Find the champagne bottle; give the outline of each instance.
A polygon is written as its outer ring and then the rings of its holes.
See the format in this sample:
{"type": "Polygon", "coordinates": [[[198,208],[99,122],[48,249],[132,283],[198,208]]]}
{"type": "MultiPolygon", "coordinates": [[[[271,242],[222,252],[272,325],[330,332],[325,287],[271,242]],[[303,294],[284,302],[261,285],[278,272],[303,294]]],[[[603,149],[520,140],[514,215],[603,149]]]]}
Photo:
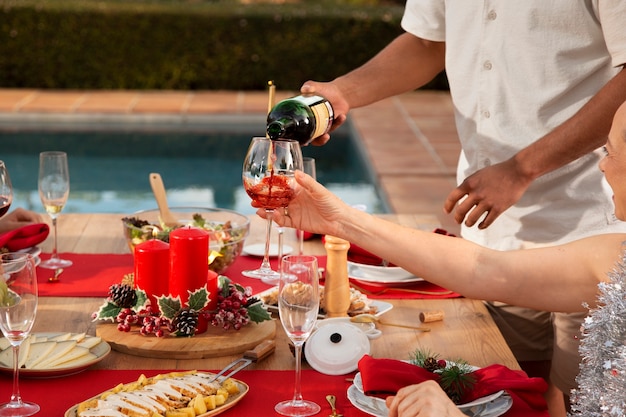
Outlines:
{"type": "Polygon", "coordinates": [[[326,99],[320,96],[312,95],[301,95],[280,101],[272,108],[268,114],[266,131],[269,138],[273,140],[288,139],[292,139],[296,140],[303,146],[307,144],[315,138],[328,132],[332,126],[334,114],[332,107],[326,99]]]}

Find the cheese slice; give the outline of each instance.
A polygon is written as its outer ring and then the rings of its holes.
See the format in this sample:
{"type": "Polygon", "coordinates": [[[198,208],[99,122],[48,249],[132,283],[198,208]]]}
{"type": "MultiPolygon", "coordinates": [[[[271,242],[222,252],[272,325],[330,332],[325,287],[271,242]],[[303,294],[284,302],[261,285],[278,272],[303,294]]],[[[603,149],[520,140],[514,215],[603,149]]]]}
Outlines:
{"type": "Polygon", "coordinates": [[[96,336],[94,337],[88,337],[84,338],[81,342],[79,342],[77,346],[84,347],[90,349],[96,346],[101,343],[102,339],[100,337],[96,336]]]}
{"type": "Polygon", "coordinates": [[[68,361],[71,361],[85,355],[89,354],[89,349],[83,347],[75,346],[65,354],[59,357],[55,360],[48,362],[47,365],[50,368],[58,366],[68,361]]]}
{"type": "MultiPolygon", "coordinates": [[[[26,339],[24,339],[20,345],[19,352],[18,363],[20,368],[24,367],[25,365],[26,360],[29,354],[31,342],[31,340],[28,336],[26,339]]],[[[13,363],[12,359],[10,363],[13,363]]]]}
{"type": "Polygon", "coordinates": [[[64,362],[54,366],[51,366],[50,369],[55,369],[72,367],[76,367],[87,364],[98,358],[98,356],[88,351],[87,350],[86,354],[75,358],[75,359],[64,362]]]}
{"type": "Polygon", "coordinates": [[[30,343],[30,350],[25,362],[25,368],[30,369],[35,368],[38,363],[46,359],[50,353],[57,346],[57,342],[53,341],[46,341],[42,342],[30,343]]]}
{"type": "MultiPolygon", "coordinates": [[[[28,355],[30,348],[30,338],[26,338],[22,342],[20,346],[18,361],[19,367],[24,367],[26,359],[28,355]]],[[[10,347],[3,350],[0,354],[0,364],[8,368],[13,368],[13,350],[11,345],[10,347]]]]}
{"type": "Polygon", "coordinates": [[[51,336],[49,340],[58,341],[56,342],[62,341],[66,341],[71,339],[72,337],[72,333],[63,333],[52,337],[51,336]]]}
{"type": "Polygon", "coordinates": [[[70,351],[76,347],[77,341],[71,340],[56,342],[57,344],[51,353],[50,352],[46,359],[42,360],[37,364],[36,369],[44,369],[48,368],[50,363],[54,362],[65,355],[70,351]]]}
{"type": "Polygon", "coordinates": [[[8,339],[4,337],[0,338],[0,350],[4,350],[11,347],[11,345],[8,339]]]}

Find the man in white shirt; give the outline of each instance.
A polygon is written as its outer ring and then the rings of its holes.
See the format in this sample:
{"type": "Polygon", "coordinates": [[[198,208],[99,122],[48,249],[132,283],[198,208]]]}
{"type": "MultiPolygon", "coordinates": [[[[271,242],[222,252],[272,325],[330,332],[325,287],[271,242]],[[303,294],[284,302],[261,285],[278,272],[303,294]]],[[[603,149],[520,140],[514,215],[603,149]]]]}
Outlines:
{"type": "MultiPolygon", "coordinates": [[[[329,83],[307,82],[301,88],[302,93],[317,92],[332,103],[336,115],[335,128],[344,121],[349,110],[420,87],[445,69],[448,77],[462,151],[457,170],[458,187],[451,191],[443,206],[462,226],[462,236],[479,244],[501,250],[536,247],[566,242],[594,234],[626,230],[613,216],[613,204],[597,165],[601,157],[598,148],[604,144],[615,111],[626,98],[626,71],[621,70],[626,61],[626,2],[622,0],[526,0],[522,2],[447,0],[408,0],[402,22],[403,33],[366,64],[329,83]]],[[[530,371],[532,363],[552,360],[549,381],[566,395],[574,387],[578,366],[578,333],[583,315],[550,314],[490,303],[493,314],[519,361],[530,371]]],[[[551,401],[552,415],[564,415],[563,406],[551,401]]],[[[315,144],[324,144],[330,137],[326,135],[316,139],[315,144]]]]}

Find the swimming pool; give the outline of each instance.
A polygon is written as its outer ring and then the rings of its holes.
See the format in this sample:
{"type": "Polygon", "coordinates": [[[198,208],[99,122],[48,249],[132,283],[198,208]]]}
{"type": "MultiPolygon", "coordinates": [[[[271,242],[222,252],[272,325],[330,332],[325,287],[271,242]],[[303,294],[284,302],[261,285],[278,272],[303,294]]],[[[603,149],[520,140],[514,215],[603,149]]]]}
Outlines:
{"type": "MultiPolygon", "coordinates": [[[[157,207],[147,178],[150,172],[160,172],[168,192],[168,203],[172,206],[199,206],[228,208],[246,214],[255,212],[241,184],[241,166],[250,139],[255,133],[249,120],[223,119],[219,122],[168,126],[165,122],[137,124],[103,121],[99,123],[23,124],[18,128],[5,124],[0,127],[1,158],[7,164],[14,188],[14,207],[20,206],[44,213],[37,191],[38,153],[45,150],[63,150],[67,152],[70,171],[70,196],[64,212],[83,213],[128,213],[157,207]]],[[[346,127],[333,136],[333,141],[322,147],[303,147],[303,155],[316,158],[317,179],[349,204],[363,204],[370,213],[388,213],[387,205],[377,188],[368,162],[362,153],[357,140],[346,127]]]]}

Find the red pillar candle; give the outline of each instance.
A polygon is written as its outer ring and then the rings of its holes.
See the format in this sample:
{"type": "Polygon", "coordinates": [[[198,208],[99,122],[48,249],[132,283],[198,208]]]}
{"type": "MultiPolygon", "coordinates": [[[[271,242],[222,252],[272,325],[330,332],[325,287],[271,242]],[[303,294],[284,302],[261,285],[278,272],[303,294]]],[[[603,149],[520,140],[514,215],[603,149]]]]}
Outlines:
{"type": "Polygon", "coordinates": [[[189,291],[194,291],[203,287],[207,284],[208,269],[209,235],[207,231],[194,227],[186,226],[173,230],[170,234],[170,266],[169,289],[170,294],[174,297],[179,296],[183,305],[188,301],[189,291]]]}
{"type": "Polygon", "coordinates": [[[149,298],[154,311],[158,311],[158,305],[155,297],[169,294],[169,283],[170,261],[169,255],[170,247],[168,243],[156,239],[143,242],[135,246],[134,253],[134,283],[135,287],[145,291],[149,298]]]}
{"type": "Polygon", "coordinates": [[[210,300],[206,308],[209,312],[217,309],[218,299],[218,274],[211,270],[209,270],[207,280],[207,288],[209,295],[210,300]]]}

